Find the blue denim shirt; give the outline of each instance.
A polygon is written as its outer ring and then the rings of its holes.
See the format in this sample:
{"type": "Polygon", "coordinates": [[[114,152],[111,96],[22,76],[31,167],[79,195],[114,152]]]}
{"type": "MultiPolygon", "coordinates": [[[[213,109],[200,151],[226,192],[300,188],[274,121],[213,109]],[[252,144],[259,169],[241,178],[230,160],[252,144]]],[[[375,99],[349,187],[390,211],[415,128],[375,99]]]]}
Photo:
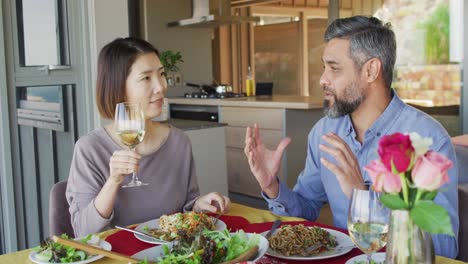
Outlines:
{"type": "MultiPolygon", "coordinates": [[[[435,199],[435,202],[447,209],[450,216],[455,237],[444,235],[432,235],[436,254],[452,258],[456,257],[458,253],[458,244],[457,240],[459,227],[457,186],[458,182],[458,173],[454,150],[449,136],[444,128],[430,116],[404,103],[397,95],[393,94],[391,102],[381,115],[365,133],[363,144],[356,140],[356,135],[349,115],[334,119],[324,117],[314,126],[308,136],[308,147],[304,170],[300,174],[293,190],[288,189],[286,185],[281,182],[278,196],[274,199],[270,199],[262,192],[263,197],[267,200],[270,210],[279,215],[295,216],[313,220],[317,219],[321,208],[325,203],[329,202],[333,216],[334,226],[347,230],[347,217],[349,200],[343,192],[334,174],[319,162],[321,157],[337,164],[337,162],[332,156],[319,150],[319,144],[327,144],[320,136],[333,131],[347,143],[356,156],[361,168],[367,165],[373,160],[378,159],[377,149],[379,140],[382,136],[398,132],[416,132],[423,137],[429,137],[433,139],[432,150],[442,153],[454,162],[454,167],[448,171],[450,182],[444,186],[435,199]]],[[[372,182],[369,175],[362,170],[364,181],[372,182]]]]}

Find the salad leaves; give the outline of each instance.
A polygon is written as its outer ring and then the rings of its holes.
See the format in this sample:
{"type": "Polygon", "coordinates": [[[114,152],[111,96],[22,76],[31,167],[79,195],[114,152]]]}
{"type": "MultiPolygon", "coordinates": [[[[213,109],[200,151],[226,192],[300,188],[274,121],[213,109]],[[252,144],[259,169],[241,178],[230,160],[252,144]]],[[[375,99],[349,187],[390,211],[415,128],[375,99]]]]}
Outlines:
{"type": "MultiPolygon", "coordinates": [[[[80,250],[54,242],[52,239],[48,238],[45,240],[40,242],[40,246],[33,248],[33,251],[36,251],[36,258],[41,261],[53,263],[67,263],[85,260],[88,259],[89,255],[87,252],[80,250]]],[[[88,235],[79,241],[83,243],[94,244],[99,241],[99,237],[91,235],[88,235]]],[[[67,234],[62,234],[61,237],[64,238],[69,238],[67,234]]]]}
{"type": "Polygon", "coordinates": [[[191,264],[216,264],[234,259],[252,247],[259,244],[260,240],[259,235],[253,235],[249,240],[246,234],[241,230],[231,235],[227,229],[226,229],[222,231],[213,230],[215,231],[204,230],[199,236],[191,237],[187,236],[183,231],[178,234],[182,238],[176,242],[175,242],[171,250],[167,245],[163,245],[164,257],[158,258],[158,263],[165,264],[180,264],[184,263],[191,264]]]}

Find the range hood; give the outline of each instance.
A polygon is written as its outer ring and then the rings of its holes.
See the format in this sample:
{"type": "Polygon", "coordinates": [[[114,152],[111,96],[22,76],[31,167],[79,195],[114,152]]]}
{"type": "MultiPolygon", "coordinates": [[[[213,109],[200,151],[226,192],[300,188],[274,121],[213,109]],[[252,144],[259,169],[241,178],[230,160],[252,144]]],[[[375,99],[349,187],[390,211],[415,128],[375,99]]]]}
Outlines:
{"type": "Polygon", "coordinates": [[[259,18],[252,17],[236,16],[231,15],[231,5],[230,0],[192,0],[192,17],[190,18],[172,22],[168,23],[168,27],[176,27],[180,26],[187,27],[192,27],[211,28],[220,26],[225,25],[249,22],[258,22],[259,18]]]}

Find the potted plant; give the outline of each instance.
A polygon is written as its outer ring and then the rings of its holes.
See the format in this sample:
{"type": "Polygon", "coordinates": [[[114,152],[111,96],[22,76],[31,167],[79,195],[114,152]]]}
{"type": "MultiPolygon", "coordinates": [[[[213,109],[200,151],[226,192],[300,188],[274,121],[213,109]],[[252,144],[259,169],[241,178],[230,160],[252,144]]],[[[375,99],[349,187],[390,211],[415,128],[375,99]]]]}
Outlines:
{"type": "Polygon", "coordinates": [[[178,66],[179,63],[184,62],[181,55],[180,51],[174,52],[176,51],[169,50],[165,50],[167,51],[163,51],[160,55],[160,58],[161,62],[165,69],[167,75],[166,78],[169,86],[171,86],[182,83],[181,82],[181,78],[180,74],[176,74],[178,73],[180,69],[178,66]]]}

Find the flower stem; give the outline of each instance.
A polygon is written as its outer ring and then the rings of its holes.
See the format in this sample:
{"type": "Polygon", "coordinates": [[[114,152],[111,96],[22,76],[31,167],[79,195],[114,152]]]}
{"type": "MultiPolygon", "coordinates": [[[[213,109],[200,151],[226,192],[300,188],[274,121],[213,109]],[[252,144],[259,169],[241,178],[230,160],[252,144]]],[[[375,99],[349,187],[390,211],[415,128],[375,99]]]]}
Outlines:
{"type": "Polygon", "coordinates": [[[418,187],[417,191],[416,196],[414,203],[414,204],[418,204],[416,203],[420,200],[422,193],[423,195],[423,191],[421,191],[418,187]]]}
{"type": "Polygon", "coordinates": [[[408,191],[407,185],[406,178],[404,173],[401,173],[399,174],[402,186],[403,195],[404,201],[408,208],[409,204],[408,191]]]}

